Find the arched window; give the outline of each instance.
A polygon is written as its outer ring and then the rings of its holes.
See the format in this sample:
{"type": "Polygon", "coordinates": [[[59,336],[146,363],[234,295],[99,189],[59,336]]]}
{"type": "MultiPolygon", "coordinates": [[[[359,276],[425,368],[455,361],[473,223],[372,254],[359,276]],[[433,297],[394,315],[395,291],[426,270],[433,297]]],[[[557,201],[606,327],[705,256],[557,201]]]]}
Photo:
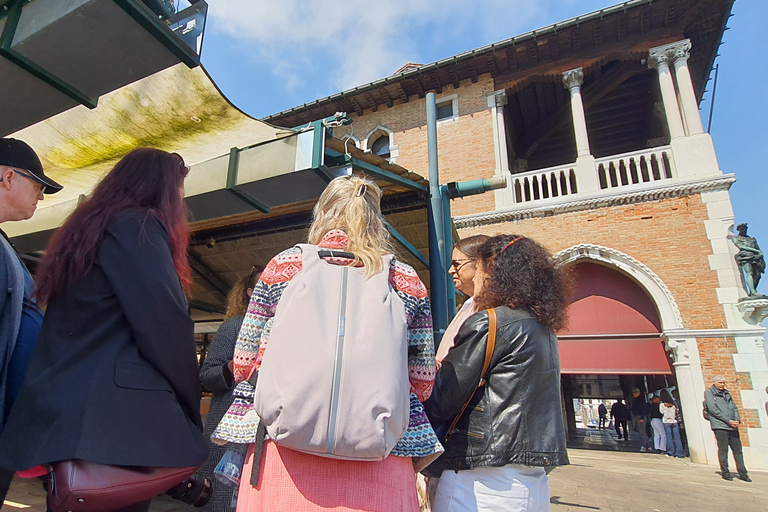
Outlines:
{"type": "Polygon", "coordinates": [[[371,147],[371,152],[385,159],[389,159],[391,155],[389,137],[385,134],[377,138],[370,147],[371,147]]]}

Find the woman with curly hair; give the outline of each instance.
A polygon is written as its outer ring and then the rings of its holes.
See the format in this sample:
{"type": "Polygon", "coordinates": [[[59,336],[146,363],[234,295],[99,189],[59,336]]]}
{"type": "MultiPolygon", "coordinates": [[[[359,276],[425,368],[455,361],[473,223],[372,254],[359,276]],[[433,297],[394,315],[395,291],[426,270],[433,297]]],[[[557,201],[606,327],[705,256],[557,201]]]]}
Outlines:
{"type": "MultiPolygon", "coordinates": [[[[238,333],[243,321],[251,295],[262,272],[254,265],[248,275],[240,277],[233,286],[228,295],[228,303],[224,321],[216,332],[200,371],[200,378],[203,389],[212,394],[209,411],[204,425],[204,436],[208,443],[209,455],[201,470],[204,475],[212,479],[214,478],[214,470],[228,448],[211,443],[210,436],[234,400],[233,393],[234,388],[233,363],[234,351],[238,333]]],[[[219,484],[214,486],[211,501],[203,507],[194,507],[202,512],[234,512],[236,499],[235,487],[219,484]]],[[[194,510],[190,505],[187,510],[194,510]]]]}
{"type": "Polygon", "coordinates": [[[564,326],[566,318],[568,279],[562,270],[557,268],[547,250],[532,239],[513,235],[502,235],[491,238],[480,247],[474,280],[478,312],[468,318],[460,330],[436,377],[432,395],[424,404],[432,425],[450,424],[458,415],[458,421],[448,435],[444,454],[427,469],[434,476],[442,475],[437,484],[432,512],[479,511],[548,511],[549,507],[548,469],[569,463],[566,451],[566,437],[561,411],[560,370],[556,330],[564,326]],[[489,309],[494,309],[496,318],[495,344],[487,371],[483,373],[489,334],[489,309]]]}

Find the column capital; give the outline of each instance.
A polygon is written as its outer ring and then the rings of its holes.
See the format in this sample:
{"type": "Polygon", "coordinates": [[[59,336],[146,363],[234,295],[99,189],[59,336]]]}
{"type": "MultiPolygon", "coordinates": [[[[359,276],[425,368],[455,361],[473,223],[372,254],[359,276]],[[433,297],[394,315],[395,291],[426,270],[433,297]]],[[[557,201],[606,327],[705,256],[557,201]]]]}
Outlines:
{"type": "Polygon", "coordinates": [[[489,109],[495,107],[500,108],[507,104],[508,100],[507,95],[505,90],[501,90],[490,93],[487,97],[487,105],[489,109]]]}
{"type": "Polygon", "coordinates": [[[685,39],[670,44],[654,47],[649,49],[648,65],[652,68],[656,68],[663,63],[667,63],[678,61],[684,61],[688,59],[690,55],[691,44],[690,39],[685,39]]]}
{"type": "Polygon", "coordinates": [[[684,339],[668,339],[666,342],[666,349],[672,352],[673,360],[676,366],[690,364],[690,357],[686,340],[684,339]]]}
{"type": "Polygon", "coordinates": [[[583,82],[583,71],[582,67],[569,70],[562,73],[563,77],[563,83],[565,88],[569,90],[581,86],[583,82]]]}

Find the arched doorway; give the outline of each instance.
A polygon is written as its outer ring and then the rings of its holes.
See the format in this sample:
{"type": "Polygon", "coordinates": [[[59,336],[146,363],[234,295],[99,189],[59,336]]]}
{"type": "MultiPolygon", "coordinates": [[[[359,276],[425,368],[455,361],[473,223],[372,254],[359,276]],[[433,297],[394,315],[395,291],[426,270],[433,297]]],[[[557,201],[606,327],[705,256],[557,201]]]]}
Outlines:
{"type": "MultiPolygon", "coordinates": [[[[604,432],[602,436],[590,435],[590,431],[598,426],[598,407],[601,402],[609,409],[616,399],[631,400],[631,389],[637,387],[648,396],[652,394],[675,397],[677,388],[670,357],[665,350],[660,314],[653,299],[635,280],[613,267],[583,258],[571,265],[576,284],[574,297],[569,307],[569,325],[558,333],[565,412],[571,445],[610,449],[635,448],[635,443],[616,443],[617,438],[604,432]]],[[[633,441],[639,441],[640,435],[630,436],[633,441]]]]}

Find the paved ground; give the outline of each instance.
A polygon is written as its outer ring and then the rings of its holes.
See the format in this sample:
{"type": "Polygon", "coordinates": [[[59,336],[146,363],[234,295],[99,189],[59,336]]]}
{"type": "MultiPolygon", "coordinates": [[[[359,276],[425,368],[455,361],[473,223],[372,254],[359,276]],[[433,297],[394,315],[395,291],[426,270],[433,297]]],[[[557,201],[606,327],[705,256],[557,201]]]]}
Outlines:
{"type": "MultiPolygon", "coordinates": [[[[634,450],[630,451],[604,451],[584,449],[569,449],[571,465],[557,469],[550,474],[552,512],[571,512],[608,511],[625,512],[656,511],[737,512],[768,511],[768,472],[751,471],[752,484],[735,479],[732,483],[722,480],[715,467],[692,464],[689,459],[675,459],[662,455],[635,452],[634,443],[618,443],[614,433],[592,430],[580,433],[579,442],[584,446],[600,447],[604,450],[634,450]]],[[[40,482],[16,479],[12,485],[8,495],[8,501],[2,510],[23,510],[33,512],[45,512],[45,499],[40,482]],[[13,506],[19,503],[23,508],[13,506]]],[[[158,498],[153,502],[152,511],[184,511],[183,507],[169,498],[158,498]]]]}

